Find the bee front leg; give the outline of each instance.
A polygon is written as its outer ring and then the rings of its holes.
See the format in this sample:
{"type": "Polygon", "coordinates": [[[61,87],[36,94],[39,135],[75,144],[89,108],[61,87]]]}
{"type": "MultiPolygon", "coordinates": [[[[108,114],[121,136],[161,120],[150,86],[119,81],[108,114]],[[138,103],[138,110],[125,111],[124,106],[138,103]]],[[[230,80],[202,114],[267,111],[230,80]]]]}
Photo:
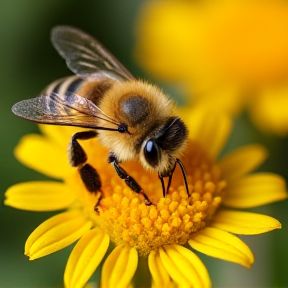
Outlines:
{"type": "Polygon", "coordinates": [[[172,180],[173,175],[175,171],[176,165],[176,161],[175,163],[172,170],[171,171],[169,176],[165,176],[168,177],[168,181],[167,188],[165,189],[164,176],[163,176],[160,174],[158,174],[158,176],[160,180],[162,188],[163,194],[163,198],[165,198],[169,191],[169,190],[172,180]]]}
{"type": "Polygon", "coordinates": [[[169,190],[172,180],[173,175],[175,171],[176,165],[176,161],[170,175],[168,177],[168,183],[166,192],[166,196],[168,194],[169,190]]]}
{"type": "Polygon", "coordinates": [[[136,182],[136,180],[129,175],[128,174],[119,164],[116,156],[114,153],[110,153],[108,158],[108,162],[111,163],[113,163],[115,170],[120,178],[124,180],[126,184],[130,189],[138,194],[142,195],[144,197],[145,203],[149,207],[152,203],[144,192],[140,185],[136,182]]]}

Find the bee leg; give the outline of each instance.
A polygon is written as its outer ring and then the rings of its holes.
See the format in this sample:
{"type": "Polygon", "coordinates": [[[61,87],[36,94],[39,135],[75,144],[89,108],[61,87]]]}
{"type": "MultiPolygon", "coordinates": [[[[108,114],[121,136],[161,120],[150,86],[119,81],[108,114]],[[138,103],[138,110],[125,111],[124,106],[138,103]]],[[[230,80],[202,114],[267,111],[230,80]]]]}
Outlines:
{"type": "Polygon", "coordinates": [[[113,163],[115,169],[119,177],[124,180],[126,184],[130,189],[138,194],[142,195],[144,197],[145,203],[148,206],[152,205],[152,203],[144,192],[142,188],[136,181],[136,180],[129,175],[127,173],[118,163],[116,156],[112,153],[110,153],[108,158],[108,162],[111,163],[113,163]]]}
{"type": "Polygon", "coordinates": [[[183,164],[180,160],[181,159],[176,158],[176,163],[180,166],[184,180],[185,185],[188,198],[190,197],[189,189],[188,187],[187,176],[184,165],[183,164]]]}
{"type": "MultiPolygon", "coordinates": [[[[97,131],[88,131],[78,132],[73,135],[71,139],[69,153],[69,158],[71,166],[77,167],[81,178],[87,190],[92,193],[96,193],[101,192],[101,185],[102,187],[100,176],[96,170],[89,163],[84,164],[87,160],[87,156],[84,150],[78,142],[77,140],[87,140],[93,138],[97,136],[97,131]]],[[[95,212],[101,199],[101,194],[95,206],[95,212]]]]}
{"type": "Polygon", "coordinates": [[[94,211],[98,213],[99,213],[99,208],[98,207],[102,198],[102,194],[101,194],[97,201],[97,202],[94,207],[94,211]]]}
{"type": "Polygon", "coordinates": [[[84,150],[78,142],[77,140],[87,140],[96,137],[98,133],[95,131],[90,130],[92,131],[84,131],[75,133],[71,138],[69,156],[69,161],[71,165],[71,166],[76,167],[83,164],[87,161],[87,156],[84,150]]]}
{"type": "Polygon", "coordinates": [[[79,170],[80,176],[86,188],[89,192],[96,192],[100,191],[101,185],[102,187],[100,176],[96,170],[97,169],[93,168],[90,164],[86,164],[84,165],[79,167],[79,170]]]}
{"type": "Polygon", "coordinates": [[[167,195],[171,184],[173,175],[176,167],[176,161],[175,163],[170,175],[169,175],[167,188],[166,192],[166,196],[167,195]]]}
{"type": "Polygon", "coordinates": [[[161,182],[163,194],[163,198],[165,198],[166,195],[165,190],[165,185],[164,181],[163,176],[162,177],[159,173],[158,176],[161,182]]]}
{"type": "Polygon", "coordinates": [[[163,177],[164,178],[161,174],[158,174],[158,176],[161,182],[163,194],[164,199],[165,198],[169,191],[170,186],[172,181],[172,179],[176,166],[176,161],[174,165],[174,166],[169,176],[168,175],[169,179],[168,177],[168,183],[166,191],[165,190],[165,185],[163,177]]]}

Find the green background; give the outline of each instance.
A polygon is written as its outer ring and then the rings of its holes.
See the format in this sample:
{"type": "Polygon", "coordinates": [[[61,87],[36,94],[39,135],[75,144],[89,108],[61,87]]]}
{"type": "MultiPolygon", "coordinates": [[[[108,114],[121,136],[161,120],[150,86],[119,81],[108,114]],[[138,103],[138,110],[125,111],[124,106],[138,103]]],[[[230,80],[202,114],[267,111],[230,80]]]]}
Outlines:
{"type": "MultiPolygon", "coordinates": [[[[25,242],[30,233],[42,222],[56,213],[38,213],[17,210],[3,205],[4,193],[9,186],[19,182],[31,180],[45,180],[44,176],[21,165],[13,156],[13,150],[22,136],[28,133],[39,131],[36,124],[14,117],[10,109],[15,102],[36,96],[45,86],[55,79],[71,74],[60,57],[51,45],[49,37],[51,28],[56,25],[65,24],[76,26],[95,36],[136,76],[142,76],[157,83],[142,71],[133,58],[133,47],[135,39],[135,21],[143,0],[70,1],[42,0],[0,0],[0,7],[0,106],[1,152],[0,165],[0,192],[1,197],[0,216],[0,287],[63,287],[62,276],[71,247],[65,249],[49,256],[30,262],[23,252],[25,242]]],[[[210,273],[214,287],[288,287],[288,248],[287,241],[288,237],[287,200],[251,210],[270,215],[278,219],[283,225],[283,229],[266,234],[241,238],[249,245],[255,256],[255,262],[250,270],[234,264],[200,255],[210,273]]],[[[259,170],[276,172],[288,179],[288,138],[281,139],[258,132],[251,124],[245,114],[235,121],[235,126],[225,152],[243,144],[256,143],[263,143],[270,150],[270,158],[259,170]]],[[[170,91],[175,99],[179,97],[173,88],[165,84],[165,91],[170,91]]],[[[142,288],[149,282],[150,275],[144,277],[142,288]]],[[[161,87],[164,83],[158,83],[161,87]]]]}

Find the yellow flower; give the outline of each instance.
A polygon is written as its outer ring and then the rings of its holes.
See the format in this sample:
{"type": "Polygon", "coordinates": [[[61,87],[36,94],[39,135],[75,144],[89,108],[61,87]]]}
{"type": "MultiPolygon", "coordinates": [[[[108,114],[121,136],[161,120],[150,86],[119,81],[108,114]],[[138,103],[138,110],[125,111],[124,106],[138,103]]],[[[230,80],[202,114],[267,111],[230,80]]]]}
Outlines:
{"type": "Polygon", "coordinates": [[[287,35],[288,19],[288,2],[284,0],[237,0],[215,1],[155,0],[146,2],[141,12],[137,32],[136,56],[140,64],[152,75],[167,82],[182,83],[185,90],[184,95],[192,95],[194,103],[209,105],[219,108],[234,114],[239,113],[244,106],[250,113],[251,117],[260,128],[282,135],[288,135],[288,39],[287,35]]]}
{"type": "Polygon", "coordinates": [[[115,248],[108,256],[103,265],[101,279],[102,288],[125,288],[130,285],[137,267],[139,256],[146,257],[152,277],[152,287],[180,287],[211,287],[210,278],[204,265],[193,251],[199,251],[211,256],[250,267],[254,260],[253,255],[247,245],[234,234],[254,235],[280,228],[281,224],[275,218],[249,212],[235,211],[230,208],[250,208],[287,198],[284,181],[280,176],[270,173],[262,173],[248,174],[266,158],[266,151],[262,146],[252,145],[240,148],[218,161],[217,156],[225,144],[231,128],[231,122],[226,116],[200,109],[181,113],[190,131],[187,150],[181,159],[185,165],[190,193],[188,198],[180,169],[176,169],[168,195],[163,199],[161,184],[156,174],[145,171],[138,163],[122,163],[125,168],[139,183],[154,205],[147,206],[141,196],[131,191],[118,176],[111,165],[106,162],[108,152],[96,139],[80,141],[88,155],[88,162],[100,173],[102,184],[102,198],[98,206],[98,213],[94,208],[100,195],[88,192],[82,182],[77,169],[69,166],[66,155],[67,145],[72,134],[80,129],[57,126],[40,126],[44,135],[32,134],[23,137],[15,151],[16,157],[27,166],[60,181],[18,183],[7,190],[5,204],[19,209],[38,211],[67,210],[47,220],[34,230],[26,241],[25,252],[31,261],[64,248],[79,239],[68,260],[64,276],[65,287],[83,287],[103,259],[111,242],[115,248]]]}

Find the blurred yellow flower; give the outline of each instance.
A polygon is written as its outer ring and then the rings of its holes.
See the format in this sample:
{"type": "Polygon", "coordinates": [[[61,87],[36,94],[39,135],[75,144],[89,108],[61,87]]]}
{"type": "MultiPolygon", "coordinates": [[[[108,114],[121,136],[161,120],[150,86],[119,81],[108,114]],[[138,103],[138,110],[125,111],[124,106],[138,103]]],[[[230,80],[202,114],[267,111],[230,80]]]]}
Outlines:
{"type": "Polygon", "coordinates": [[[188,149],[181,159],[185,165],[190,194],[186,193],[181,172],[176,169],[168,195],[163,199],[161,184],[157,176],[146,171],[137,163],[122,163],[125,167],[143,188],[153,205],[146,206],[143,198],[130,190],[115,172],[113,166],[107,163],[108,150],[100,145],[97,139],[80,141],[88,156],[88,162],[100,173],[102,184],[102,198],[96,212],[94,208],[100,195],[87,191],[81,180],[77,168],[71,168],[66,158],[66,151],[71,135],[80,129],[68,127],[44,125],[40,127],[44,135],[32,134],[23,137],[15,151],[16,158],[27,166],[53,178],[63,180],[18,183],[7,190],[5,204],[22,210],[39,211],[67,210],[45,221],[32,232],[25,245],[25,253],[31,261],[64,248],[79,239],[69,257],[64,275],[65,287],[76,288],[84,286],[105,256],[110,242],[116,247],[108,256],[103,265],[101,279],[102,288],[128,288],[131,283],[138,264],[138,255],[146,257],[152,277],[152,287],[196,287],[211,287],[210,277],[204,265],[192,250],[196,250],[211,256],[250,267],[254,260],[253,255],[248,246],[232,233],[251,235],[267,232],[282,227],[277,220],[269,216],[235,210],[230,208],[250,208],[287,198],[285,182],[280,176],[270,173],[262,173],[248,174],[266,158],[266,151],[262,146],[252,145],[240,148],[218,161],[217,157],[225,144],[231,128],[230,120],[224,115],[199,109],[194,111],[181,112],[190,132],[188,149]],[[189,249],[183,245],[188,245],[193,249],[189,249]]]}
{"type": "Polygon", "coordinates": [[[136,56],[140,64],[153,76],[167,82],[181,83],[186,95],[191,95],[190,101],[202,105],[210,106],[236,114],[245,106],[255,123],[264,130],[273,132],[279,135],[287,135],[288,131],[288,2],[284,0],[220,0],[210,1],[202,0],[198,1],[174,0],[155,0],[146,2],[140,13],[138,23],[136,49],[136,56]]]}

